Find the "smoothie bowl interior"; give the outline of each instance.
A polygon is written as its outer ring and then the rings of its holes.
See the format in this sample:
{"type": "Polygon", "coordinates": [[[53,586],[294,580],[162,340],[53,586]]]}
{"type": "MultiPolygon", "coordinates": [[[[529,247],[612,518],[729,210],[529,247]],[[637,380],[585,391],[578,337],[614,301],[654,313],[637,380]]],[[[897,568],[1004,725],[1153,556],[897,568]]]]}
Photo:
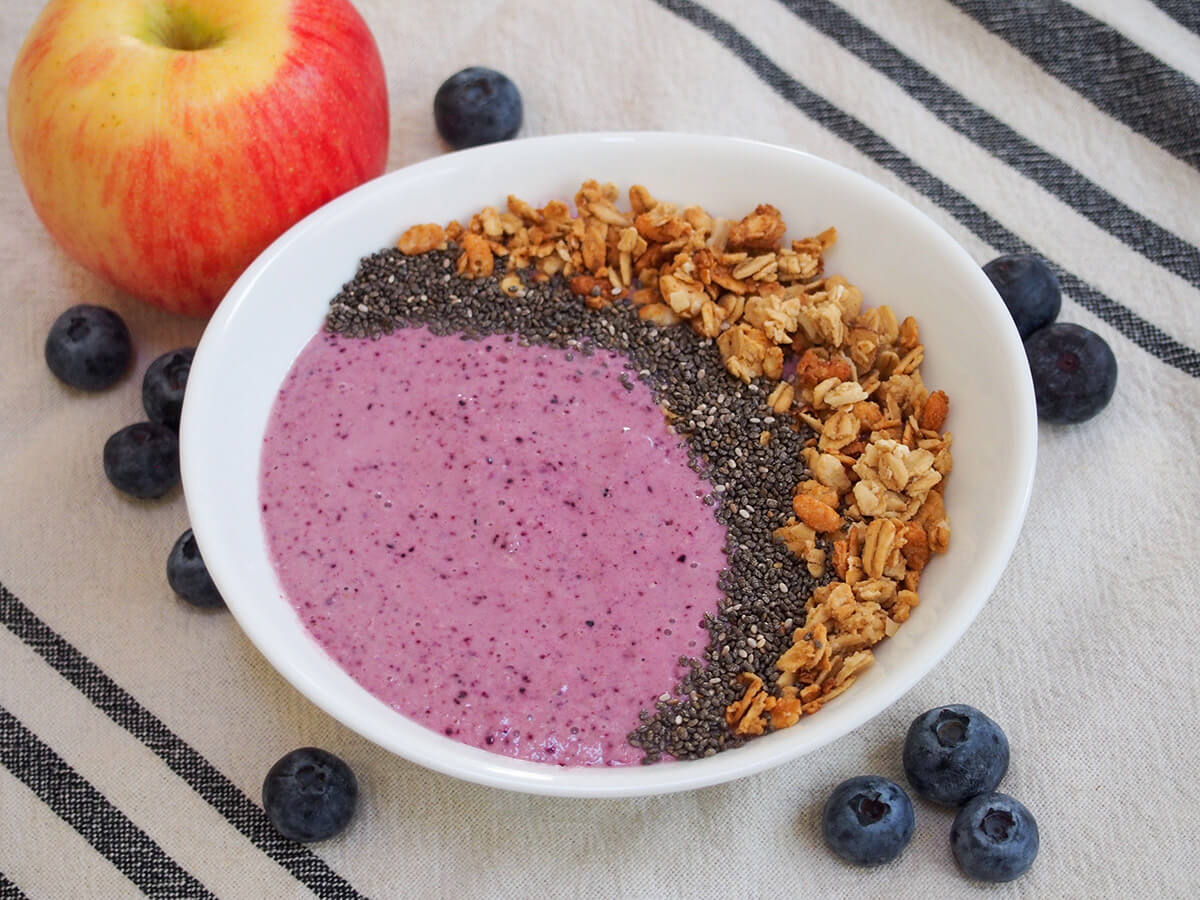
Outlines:
{"type": "MultiPolygon", "coordinates": [[[[1005,309],[976,263],[928,218],[884,189],[842,168],[796,151],[727,138],[651,134],[562,136],[499,144],[446,156],[392,173],[339,198],[304,220],[270,247],[235,284],[205,332],[192,369],[181,431],[183,480],[191,521],[210,571],[242,628],[260,651],[303,694],[347,726],[389,750],[435,770],[472,781],[517,790],[556,795],[619,796],[691,789],[748,775],[814,750],[857,727],[891,704],[941,659],[984,605],[1011,553],[1025,512],[1037,448],[1033,395],[1021,345],[1005,309]],[[781,210],[793,239],[836,226],[839,240],[827,256],[827,272],[842,274],[862,290],[866,306],[886,305],[920,322],[925,384],[950,392],[955,465],[944,503],[954,531],[950,550],[930,565],[920,584],[920,605],[901,629],[876,648],[876,661],[847,692],[792,726],[703,759],[617,767],[563,766],[509,758],[452,739],[396,712],[353,679],[313,638],[285,595],[270,554],[260,502],[260,459],[272,409],[293,363],[321,328],[331,300],[355,275],[360,259],[394,243],[410,224],[465,219],[488,204],[502,209],[509,193],[539,205],[554,199],[568,201],[589,177],[626,188],[644,183],[658,198],[736,219],[767,202],[781,210]]],[[[447,602],[446,595],[417,598],[431,606],[447,602]]]]}

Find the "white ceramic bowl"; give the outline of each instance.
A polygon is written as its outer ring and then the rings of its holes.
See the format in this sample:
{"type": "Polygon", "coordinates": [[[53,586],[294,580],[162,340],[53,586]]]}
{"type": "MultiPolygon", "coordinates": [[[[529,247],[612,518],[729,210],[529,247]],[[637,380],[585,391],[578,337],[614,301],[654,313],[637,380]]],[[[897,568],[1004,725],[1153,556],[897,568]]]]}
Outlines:
{"type": "Polygon", "coordinates": [[[555,795],[616,796],[680,791],[743,777],[812,751],[853,730],[893,703],[944,656],[985,604],[1013,550],[1027,506],[1036,456],[1035,403],[1023,350],[1005,308],[980,268],[945,232],[911,205],[849,170],[801,152],[742,140],[704,136],[641,133],[568,135],[502,143],[444,156],[388,174],[348,193],[310,215],[270,246],[233,286],[205,332],[192,367],[182,425],[182,471],[189,516],[210,571],[245,633],[277,670],[314,703],[361,735],[419,764],[463,779],[521,791],[555,795]],[[359,258],[392,243],[409,224],[464,218],[486,204],[501,206],[510,192],[539,205],[553,198],[570,199],[583,179],[644,184],[658,197],[685,205],[700,204],[716,215],[740,216],[766,201],[782,210],[793,238],[836,225],[840,236],[827,265],[862,288],[867,305],[889,304],[901,315],[916,316],[926,348],[925,380],[950,393],[955,469],[945,497],[953,529],[951,550],[931,563],[921,585],[922,605],[897,635],[877,647],[877,662],[847,693],[798,725],[704,760],[624,768],[564,768],[511,759],[463,745],[403,717],[362,689],[311,639],[283,594],[267,555],[257,499],[260,445],[274,396],[296,355],[321,326],[330,298],[354,275],[359,258]]]}

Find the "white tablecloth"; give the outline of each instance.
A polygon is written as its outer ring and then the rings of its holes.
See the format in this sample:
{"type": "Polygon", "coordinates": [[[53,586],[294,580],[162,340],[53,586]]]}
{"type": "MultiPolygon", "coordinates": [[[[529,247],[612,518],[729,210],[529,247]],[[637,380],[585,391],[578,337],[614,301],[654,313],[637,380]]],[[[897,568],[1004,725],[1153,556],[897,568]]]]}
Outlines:
{"type": "MultiPolygon", "coordinates": [[[[46,330],[60,311],[77,302],[110,305],[126,318],[137,340],[137,374],[160,352],[197,341],[204,323],[162,314],[112,290],[58,251],[32,212],[7,151],[0,152],[0,266],[5,323],[0,329],[0,819],[0,896],[51,898],[150,896],[293,897],[944,897],[982,894],[959,875],[948,848],[949,813],[918,802],[916,837],[899,862],[874,870],[853,869],[832,857],[819,838],[820,805],[840,779],[871,771],[902,780],[898,750],[910,718],[934,704],[965,701],[993,714],[1011,737],[1013,763],[1002,787],[1032,808],[1041,826],[1042,852],[1030,873],[989,897],[1188,897],[1200,894],[1198,748],[1200,568],[1193,529],[1200,497],[1200,216],[1200,17],[1194,0],[903,0],[755,0],[453,3],[358,0],[386,59],[392,117],[391,169],[444,152],[430,116],[433,92],[448,74],[475,63],[508,72],[525,95],[524,136],[590,130],[662,129],[746,136],[805,149],[869,175],[929,213],[980,261],[1027,246],[1051,261],[1067,289],[1062,318],[1094,328],[1113,345],[1121,370],[1112,406],[1087,425],[1042,428],[1033,500],[1020,544],[990,603],[949,657],[894,707],[826,750],[743,781],[681,795],[605,802],[545,799],[478,787],[429,772],[372,746],[315,709],[266,664],[227,614],[202,614],[175,600],[163,577],[167,550],[188,522],[181,494],[150,505],[121,498],[101,475],[100,447],[112,431],[141,417],[136,375],[101,396],[83,397],[56,382],[41,359],[46,330]],[[306,849],[275,836],[258,806],[263,774],[283,752],[312,743],[351,762],[362,786],[361,811],[345,835],[306,849]]],[[[0,5],[0,72],[6,80],[40,3],[9,0],[0,5]]]]}

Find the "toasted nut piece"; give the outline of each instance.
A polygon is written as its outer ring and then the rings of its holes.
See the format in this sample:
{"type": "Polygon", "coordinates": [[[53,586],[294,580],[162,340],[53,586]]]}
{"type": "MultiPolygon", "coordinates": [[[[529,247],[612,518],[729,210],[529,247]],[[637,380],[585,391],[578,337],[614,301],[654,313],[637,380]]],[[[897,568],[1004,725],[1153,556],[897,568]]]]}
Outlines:
{"type": "Polygon", "coordinates": [[[762,372],[764,377],[777,380],[783,377],[783,355],[782,348],[777,345],[772,345],[766,348],[762,364],[762,372]]]}
{"type": "Polygon", "coordinates": [[[840,539],[832,542],[832,564],[837,577],[844,580],[847,571],[848,559],[848,542],[844,539],[840,539]]]}
{"type": "Polygon", "coordinates": [[[772,532],[774,540],[784,544],[790,552],[799,557],[803,555],[815,540],[815,530],[801,522],[794,522],[776,529],[772,532]]]}
{"type": "Polygon", "coordinates": [[[805,479],[798,484],[797,490],[810,496],[830,507],[836,509],[839,501],[838,491],[814,479],[805,479]]]}
{"type": "Polygon", "coordinates": [[[847,339],[851,359],[861,372],[867,372],[873,366],[879,350],[879,336],[870,329],[859,327],[850,328],[847,339]]]}
{"type": "Polygon", "coordinates": [[[902,533],[903,543],[901,547],[901,551],[910,570],[921,571],[929,560],[930,550],[927,536],[923,528],[917,523],[910,521],[905,524],[902,533]]]}
{"type": "Polygon", "coordinates": [[[853,525],[849,528],[847,533],[848,551],[850,557],[857,557],[861,556],[862,538],[865,531],[865,527],[862,523],[853,525]]]}
{"type": "Polygon", "coordinates": [[[834,583],[825,602],[833,619],[842,624],[846,623],[856,612],[857,604],[851,586],[844,583],[834,583]]]}
{"type": "Polygon", "coordinates": [[[838,493],[847,491],[852,487],[851,482],[844,466],[838,458],[829,453],[814,454],[810,467],[814,478],[822,484],[826,485],[838,493]]]}
{"type": "Polygon", "coordinates": [[[794,399],[794,388],[789,382],[780,382],[771,393],[768,397],[767,403],[773,413],[779,414],[786,413],[792,406],[794,399]]]}
{"type": "Polygon", "coordinates": [[[587,209],[589,214],[603,223],[620,228],[628,227],[630,223],[629,218],[619,212],[610,200],[602,200],[589,203],[587,209]]]}
{"type": "Polygon", "coordinates": [[[901,348],[907,351],[911,350],[917,346],[919,342],[919,330],[916,320],[911,316],[907,316],[900,324],[898,332],[898,343],[901,348]]]}
{"type": "Polygon", "coordinates": [[[898,623],[906,622],[909,617],[911,610],[919,604],[919,598],[916,592],[909,590],[900,590],[893,604],[891,614],[893,619],[898,623]]]}
{"type": "Polygon", "coordinates": [[[862,603],[876,603],[884,607],[890,606],[894,600],[896,593],[896,582],[890,578],[883,577],[861,580],[853,586],[854,596],[862,603]]]}
{"type": "Polygon", "coordinates": [[[862,425],[868,429],[873,430],[882,420],[882,412],[876,403],[869,401],[864,401],[853,405],[852,412],[862,425]]]}
{"type": "Polygon", "coordinates": [[[466,231],[462,236],[461,242],[462,252],[457,260],[456,271],[461,275],[468,278],[486,277],[491,275],[494,269],[494,256],[490,245],[486,238],[466,231]]]}
{"type": "Polygon", "coordinates": [[[779,211],[769,204],[759,204],[754,211],[732,226],[728,241],[728,247],[732,249],[754,249],[769,250],[777,248],[786,230],[786,225],[779,211]]]}
{"type": "Polygon", "coordinates": [[[732,272],[732,278],[740,280],[756,276],[766,268],[776,263],[775,253],[768,253],[759,256],[753,257],[739,264],[732,272]]]}
{"type": "Polygon", "coordinates": [[[788,727],[798,722],[802,715],[802,702],[795,696],[775,699],[775,703],[770,709],[770,719],[773,730],[777,730],[788,727]]]}
{"type": "Polygon", "coordinates": [[[800,672],[815,673],[820,670],[828,671],[830,651],[827,635],[827,626],[819,621],[802,629],[796,629],[793,635],[793,645],[776,661],[776,667],[785,672],[795,673],[800,672]]]}
{"type": "Polygon", "coordinates": [[[530,204],[514,195],[507,195],[507,206],[509,211],[517,216],[523,221],[528,224],[540,224],[544,221],[542,214],[533,208],[530,204]]]}
{"type": "Polygon", "coordinates": [[[717,284],[720,288],[738,295],[744,295],[748,293],[750,288],[746,283],[734,277],[728,265],[722,263],[714,266],[710,275],[712,283],[717,284]]]}
{"type": "Polygon", "coordinates": [[[867,399],[867,394],[856,381],[844,381],[827,389],[823,394],[822,401],[827,406],[841,409],[852,406],[867,399]]]}
{"type": "Polygon", "coordinates": [[[520,277],[515,274],[509,274],[502,279],[500,283],[501,290],[506,294],[514,297],[524,295],[524,288],[520,277]]]}
{"type": "Polygon", "coordinates": [[[914,373],[922,363],[924,358],[924,345],[918,344],[904,355],[895,369],[895,373],[906,374],[914,373]]]}
{"type": "Polygon", "coordinates": [[[945,477],[949,475],[953,468],[953,457],[950,449],[947,447],[939,451],[934,460],[933,468],[945,477]]]}
{"type": "Polygon", "coordinates": [[[736,701],[727,707],[725,713],[725,721],[738,735],[760,735],[765,729],[765,723],[761,715],[772,697],[762,690],[763,682],[758,676],[750,672],[745,672],[738,676],[738,683],[746,685],[746,690],[741,700],[736,701]]]}
{"type": "Polygon", "coordinates": [[[487,237],[493,239],[499,238],[503,236],[504,232],[499,213],[494,207],[488,206],[482,209],[479,214],[479,218],[482,229],[482,233],[487,237]]]}
{"type": "Polygon", "coordinates": [[[819,578],[823,577],[825,573],[826,559],[827,555],[825,550],[819,547],[813,546],[805,553],[804,557],[809,574],[814,578],[819,578]]]}
{"type": "Polygon", "coordinates": [[[813,388],[818,384],[831,378],[835,378],[843,382],[851,382],[853,375],[849,363],[841,357],[835,357],[831,359],[825,359],[814,350],[810,349],[804,352],[797,364],[797,384],[802,387],[813,388]]]}
{"type": "Polygon", "coordinates": [[[656,288],[648,288],[644,287],[636,290],[631,294],[630,298],[632,303],[637,306],[643,306],[660,301],[661,296],[656,288]]]}
{"type": "Polygon", "coordinates": [[[762,331],[744,323],[739,323],[721,333],[717,340],[718,348],[729,372],[747,383],[754,377],[767,373],[768,365],[782,374],[782,351],[770,342],[762,331]]]}
{"type": "Polygon", "coordinates": [[[638,318],[650,322],[660,327],[668,327],[679,324],[682,320],[665,304],[656,302],[641,306],[638,311],[638,318]]]}
{"type": "Polygon", "coordinates": [[[552,276],[563,271],[565,264],[561,257],[556,253],[552,253],[541,258],[538,263],[538,267],[541,272],[547,276],[552,276]]]}
{"type": "Polygon", "coordinates": [[[947,415],[949,404],[948,396],[944,391],[938,390],[931,393],[922,408],[919,420],[920,428],[935,431],[941,431],[947,415]]]}
{"type": "Polygon", "coordinates": [[[583,297],[592,296],[602,296],[606,292],[607,284],[593,275],[587,274],[579,274],[570,278],[568,284],[571,291],[576,294],[583,297]]]}
{"type": "Polygon", "coordinates": [[[943,518],[926,526],[926,530],[930,548],[934,553],[942,554],[947,552],[950,535],[950,528],[947,520],[943,518]]]}
{"type": "Polygon", "coordinates": [[[793,509],[799,520],[821,534],[835,531],[842,526],[842,518],[832,507],[807,494],[799,493],[793,497],[793,509]]]}
{"type": "Polygon", "coordinates": [[[605,263],[606,240],[608,225],[598,220],[589,220],[586,226],[581,249],[584,267],[593,272],[597,272],[605,263]]]}
{"type": "Polygon", "coordinates": [[[630,226],[620,230],[617,248],[622,253],[639,254],[645,251],[645,242],[640,237],[634,227],[630,226]],[[641,245],[641,251],[637,250],[641,245]]]}
{"type": "Polygon", "coordinates": [[[711,248],[718,252],[724,251],[727,247],[728,240],[733,224],[730,219],[717,217],[713,220],[713,224],[708,244],[711,248]]]}
{"type": "Polygon", "coordinates": [[[714,338],[719,335],[724,317],[724,310],[710,300],[706,300],[701,303],[700,318],[701,325],[700,333],[707,337],[714,338]]]}
{"type": "Polygon", "coordinates": [[[430,223],[415,225],[409,228],[401,235],[397,242],[397,248],[406,255],[415,255],[431,251],[445,245],[446,241],[446,233],[440,225],[430,223]]]}
{"type": "Polygon", "coordinates": [[[871,521],[864,537],[862,556],[864,572],[872,579],[877,579],[883,576],[885,566],[896,541],[896,526],[893,520],[878,518],[871,521]]]}
{"type": "Polygon", "coordinates": [[[700,206],[691,206],[683,209],[683,216],[686,222],[692,226],[694,233],[704,240],[711,234],[714,226],[714,219],[700,206]]]}
{"type": "Polygon", "coordinates": [[[927,528],[931,524],[945,519],[945,512],[943,499],[940,493],[931,491],[926,497],[912,521],[916,522],[927,528]]]}
{"type": "Polygon", "coordinates": [[[646,250],[634,259],[634,268],[639,274],[639,279],[644,284],[648,284],[657,280],[658,274],[657,269],[670,259],[671,254],[665,249],[665,245],[656,243],[649,243],[646,250]],[[653,275],[648,277],[648,272],[653,272],[653,275]]]}
{"type": "Polygon", "coordinates": [[[825,422],[820,436],[819,447],[822,451],[839,450],[855,440],[858,435],[859,429],[858,421],[851,412],[843,410],[835,413],[825,422]]]}
{"type": "Polygon", "coordinates": [[[877,307],[879,320],[878,330],[881,336],[883,343],[889,344],[893,344],[897,341],[899,330],[899,324],[894,313],[887,304],[877,307]]]}
{"type": "Polygon", "coordinates": [[[725,312],[725,321],[730,325],[736,324],[742,317],[744,313],[745,303],[745,299],[741,296],[735,293],[726,293],[720,299],[718,304],[725,312]]]}
{"type": "Polygon", "coordinates": [[[691,232],[691,226],[679,216],[663,216],[657,213],[657,209],[638,215],[635,220],[634,224],[639,234],[648,242],[667,244],[691,232]]]}
{"type": "Polygon", "coordinates": [[[655,207],[657,203],[646,187],[639,184],[630,187],[629,194],[630,206],[635,216],[647,212],[655,207]]]}

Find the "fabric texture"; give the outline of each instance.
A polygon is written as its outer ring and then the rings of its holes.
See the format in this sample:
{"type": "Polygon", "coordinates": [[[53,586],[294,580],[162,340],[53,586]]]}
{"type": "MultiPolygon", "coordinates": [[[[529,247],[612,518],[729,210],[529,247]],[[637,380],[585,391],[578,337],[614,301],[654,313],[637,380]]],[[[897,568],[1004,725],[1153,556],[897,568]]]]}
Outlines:
{"type": "MultiPolygon", "coordinates": [[[[166,553],[188,522],[181,492],[150,504],[120,497],[101,474],[100,447],[111,432],[141,417],[139,375],[159,353],[198,342],[205,324],[140,305],[81,269],[56,247],[32,211],[8,151],[0,153],[0,260],[8,318],[0,333],[0,849],[0,897],[555,897],[973,897],[982,890],[959,874],[949,849],[951,813],[917,800],[915,838],[898,862],[873,870],[839,863],[820,840],[820,807],[838,781],[877,772],[904,783],[899,752],[909,721],[930,706],[963,701],[989,712],[1009,734],[1013,763],[1001,786],[1036,814],[1043,846],[1030,873],[987,892],[996,897],[1194,897],[1200,891],[1197,762],[1200,669],[1192,635],[1200,630],[1200,557],[1191,538],[1200,491],[1192,445],[1200,436],[1200,20],[1190,0],[905,0],[614,0],[605,4],[499,0],[458,3],[355,0],[384,54],[392,114],[390,170],[446,152],[433,127],[432,96],[443,79],[467,65],[489,65],[513,76],[525,98],[524,136],[596,130],[662,130],[743,136],[807,150],[865,174],[925,211],[982,263],[1004,252],[1031,251],[1049,260],[1065,289],[1061,319],[1085,324],[1111,343],[1121,370],[1111,407],[1083,426],[1041,426],[1036,484],[1023,533],[1006,573],[981,615],[945,659],[893,707],[828,748],[754,777],[681,795],[607,801],[548,799],[479,787],[435,774],[379,749],[320,712],[272,670],[226,613],[195,610],[176,600],[165,580],[166,553]],[[360,779],[360,810],[346,834],[302,847],[276,834],[261,808],[262,777],[283,752],[311,744],[346,758],[360,779]],[[94,302],[120,311],[135,337],[134,373],[110,391],[87,397],[55,381],[41,357],[47,329],[62,309],[94,302]]],[[[0,70],[6,87],[18,50],[42,5],[36,0],[0,3],[0,70]]]]}

